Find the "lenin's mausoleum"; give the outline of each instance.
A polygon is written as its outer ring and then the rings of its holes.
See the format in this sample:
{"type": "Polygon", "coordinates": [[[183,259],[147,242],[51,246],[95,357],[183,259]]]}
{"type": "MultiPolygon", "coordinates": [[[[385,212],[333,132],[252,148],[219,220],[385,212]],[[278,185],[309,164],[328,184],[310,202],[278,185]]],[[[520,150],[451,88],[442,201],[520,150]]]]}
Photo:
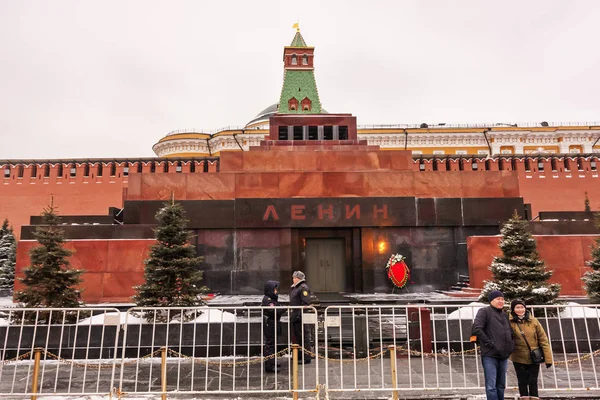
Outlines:
{"type": "Polygon", "coordinates": [[[278,103],[266,108],[244,127],[223,129],[213,133],[185,130],[172,132],[154,144],[155,159],[0,160],[0,219],[9,218],[18,236],[17,276],[29,264],[28,250],[36,244],[32,235],[42,210],[53,198],[63,218],[68,247],[77,251],[70,260],[74,267],[85,269],[83,299],[89,303],[130,301],[134,286],[143,282],[143,262],[153,241],[154,213],[172,196],[184,205],[198,253],[204,257],[205,284],[217,293],[260,294],[265,280],[277,279],[289,285],[292,270],[304,270],[312,290],[317,293],[389,293],[392,288],[384,268],[391,253],[404,254],[412,273],[407,292],[449,291],[462,276],[468,276],[472,288],[481,288],[493,256],[498,254],[499,228],[516,211],[530,220],[541,257],[554,272],[552,281],[562,283],[562,295],[584,295],[581,279],[591,246],[600,232],[594,225],[592,214],[583,212],[586,192],[594,211],[600,206],[600,179],[598,175],[600,124],[562,124],[543,122],[532,124],[428,125],[359,126],[355,115],[322,109],[314,73],[315,53],[298,31],[290,46],[283,48],[284,78],[278,103]]]}

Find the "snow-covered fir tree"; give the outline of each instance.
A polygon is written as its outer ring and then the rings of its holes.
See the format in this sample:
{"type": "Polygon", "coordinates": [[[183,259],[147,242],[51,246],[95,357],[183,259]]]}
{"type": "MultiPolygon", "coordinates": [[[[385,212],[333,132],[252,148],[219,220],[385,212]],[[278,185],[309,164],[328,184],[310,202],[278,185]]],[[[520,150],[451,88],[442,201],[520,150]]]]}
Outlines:
{"type": "MultiPolygon", "coordinates": [[[[204,258],[196,256],[195,247],[189,243],[190,232],[186,230],[187,223],[183,206],[173,201],[159,210],[156,215],[158,226],[155,230],[157,243],[152,246],[149,257],[145,262],[145,283],[136,288],[137,294],[133,297],[138,306],[153,307],[181,307],[196,306],[204,304],[200,296],[206,289],[201,283],[203,276],[200,264],[204,258]]],[[[178,313],[172,311],[168,314],[145,313],[145,318],[155,318],[162,322],[175,318],[179,318],[178,313]]]]}
{"type": "MultiPolygon", "coordinates": [[[[53,202],[41,213],[43,225],[37,226],[34,236],[40,244],[29,251],[31,265],[24,269],[24,278],[19,278],[25,287],[21,290],[16,292],[15,300],[27,307],[40,307],[73,308],[80,306],[81,296],[79,285],[81,281],[81,275],[84,271],[71,268],[68,259],[74,252],[64,248],[64,230],[59,227],[60,219],[57,214],[57,208],[53,202]]],[[[71,322],[73,315],[69,315],[67,319],[71,322]]]]}
{"type": "Polygon", "coordinates": [[[490,267],[492,274],[492,280],[484,282],[484,286],[480,299],[486,301],[488,293],[493,290],[499,290],[503,292],[507,300],[520,299],[524,300],[527,304],[536,305],[552,304],[559,294],[560,290],[560,284],[550,284],[546,281],[551,277],[552,272],[547,270],[543,261],[539,259],[536,242],[530,231],[528,221],[524,220],[516,213],[504,225],[501,230],[502,238],[499,245],[503,255],[495,258],[490,267]]]}
{"type": "Polygon", "coordinates": [[[12,290],[14,286],[16,257],[16,241],[13,233],[13,229],[9,227],[9,223],[7,219],[5,219],[0,230],[0,289],[12,290]]]}
{"type": "MultiPolygon", "coordinates": [[[[595,304],[600,304],[600,237],[596,241],[596,245],[592,247],[592,251],[591,253],[592,259],[586,263],[587,265],[592,268],[592,271],[586,272],[582,278],[585,283],[585,289],[590,300],[595,304]]],[[[600,229],[600,214],[596,214],[596,224],[600,229]]]]}

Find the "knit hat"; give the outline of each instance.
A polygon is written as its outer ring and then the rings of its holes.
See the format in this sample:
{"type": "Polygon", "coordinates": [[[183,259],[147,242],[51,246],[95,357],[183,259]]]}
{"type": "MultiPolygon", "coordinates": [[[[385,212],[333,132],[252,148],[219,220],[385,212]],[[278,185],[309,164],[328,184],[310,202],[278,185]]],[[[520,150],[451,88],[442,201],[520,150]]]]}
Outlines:
{"type": "Polygon", "coordinates": [[[304,280],[305,278],[305,274],[303,272],[299,271],[295,271],[292,276],[294,277],[292,278],[297,278],[301,280],[304,280]]]}
{"type": "Polygon", "coordinates": [[[503,293],[502,292],[498,290],[493,290],[495,291],[491,291],[488,295],[488,301],[491,302],[495,299],[499,297],[505,298],[503,297],[505,297],[503,293]]]}
{"type": "Polygon", "coordinates": [[[516,299],[512,301],[510,306],[511,310],[511,312],[514,312],[515,307],[520,304],[524,306],[525,308],[527,307],[524,301],[520,299],[516,299]]]}

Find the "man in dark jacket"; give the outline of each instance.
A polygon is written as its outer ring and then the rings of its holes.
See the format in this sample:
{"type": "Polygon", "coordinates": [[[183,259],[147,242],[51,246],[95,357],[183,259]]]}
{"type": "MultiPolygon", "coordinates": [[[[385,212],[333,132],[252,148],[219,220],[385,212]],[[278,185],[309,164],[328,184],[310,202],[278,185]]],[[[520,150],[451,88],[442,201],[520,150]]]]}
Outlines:
{"type": "Polygon", "coordinates": [[[495,290],[489,293],[488,298],[491,306],[480,309],[475,319],[473,326],[473,334],[476,336],[481,348],[481,355],[484,372],[486,392],[486,396],[488,400],[503,400],[506,382],[507,361],[514,347],[512,332],[507,314],[503,311],[504,303],[504,296],[502,292],[495,290]]]}
{"type": "MultiPolygon", "coordinates": [[[[306,349],[310,349],[311,345],[310,335],[310,331],[309,327],[303,325],[302,316],[302,309],[292,309],[290,314],[291,330],[292,330],[291,335],[292,343],[297,344],[306,349]]],[[[295,271],[292,277],[293,283],[290,295],[290,306],[310,306],[310,290],[305,281],[305,274],[300,271],[295,271]]],[[[300,363],[309,364],[311,361],[311,357],[303,352],[299,360],[300,363]]]]}
{"type": "MultiPolygon", "coordinates": [[[[276,338],[281,332],[280,318],[284,311],[270,307],[276,307],[280,306],[278,300],[279,282],[275,281],[266,281],[264,288],[264,296],[260,305],[266,308],[263,309],[263,329],[264,339],[263,356],[267,357],[275,354],[276,348],[276,338]]],[[[275,372],[275,367],[276,363],[274,358],[270,358],[264,361],[264,368],[265,372],[275,372]]]]}

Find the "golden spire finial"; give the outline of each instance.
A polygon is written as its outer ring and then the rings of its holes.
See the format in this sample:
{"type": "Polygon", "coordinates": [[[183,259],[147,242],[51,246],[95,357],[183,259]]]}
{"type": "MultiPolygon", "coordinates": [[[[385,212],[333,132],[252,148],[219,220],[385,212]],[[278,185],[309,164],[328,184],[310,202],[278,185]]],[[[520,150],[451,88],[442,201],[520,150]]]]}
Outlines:
{"type": "Polygon", "coordinates": [[[297,32],[300,32],[299,23],[300,22],[296,22],[295,24],[294,22],[293,28],[296,28],[297,32]]]}

